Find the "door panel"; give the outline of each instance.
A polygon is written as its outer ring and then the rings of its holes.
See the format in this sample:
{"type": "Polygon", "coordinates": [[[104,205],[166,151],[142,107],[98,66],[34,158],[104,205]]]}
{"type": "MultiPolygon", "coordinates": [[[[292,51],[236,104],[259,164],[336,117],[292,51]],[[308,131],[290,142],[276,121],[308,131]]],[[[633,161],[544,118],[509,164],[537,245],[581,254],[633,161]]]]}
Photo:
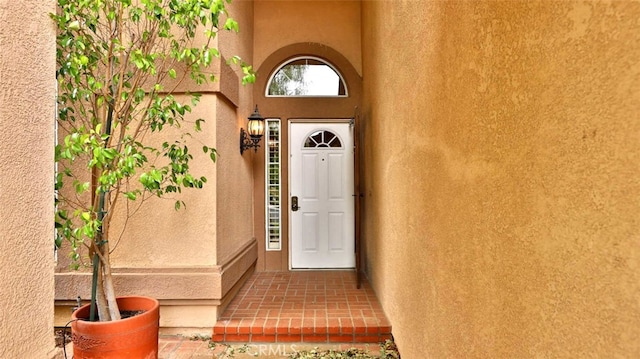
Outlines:
{"type": "Polygon", "coordinates": [[[343,238],[344,230],[344,226],[345,218],[344,213],[329,213],[329,238],[329,251],[343,251],[345,245],[344,243],[345,239],[343,238]]]}
{"type": "Polygon", "coordinates": [[[317,167],[318,158],[318,154],[314,153],[302,153],[302,167],[301,171],[302,181],[305,185],[301,187],[302,189],[302,198],[308,201],[314,200],[318,200],[318,191],[319,189],[317,167]]]}
{"type": "Polygon", "coordinates": [[[344,185],[343,183],[344,179],[344,175],[342,171],[344,164],[343,165],[344,158],[344,154],[329,154],[328,159],[328,198],[331,200],[339,200],[343,199],[344,195],[344,185]]]}
{"type": "Polygon", "coordinates": [[[294,196],[298,197],[298,208],[290,208],[290,218],[291,268],[353,268],[355,264],[354,242],[353,153],[353,138],[350,123],[301,123],[291,122],[290,127],[290,199],[294,196]],[[336,135],[340,142],[340,146],[336,146],[336,135]]]}
{"type": "Polygon", "coordinates": [[[306,229],[304,238],[302,238],[304,242],[304,248],[303,246],[305,252],[317,252],[319,247],[318,238],[319,223],[318,213],[302,213],[302,220],[303,224],[302,228],[306,229]]]}

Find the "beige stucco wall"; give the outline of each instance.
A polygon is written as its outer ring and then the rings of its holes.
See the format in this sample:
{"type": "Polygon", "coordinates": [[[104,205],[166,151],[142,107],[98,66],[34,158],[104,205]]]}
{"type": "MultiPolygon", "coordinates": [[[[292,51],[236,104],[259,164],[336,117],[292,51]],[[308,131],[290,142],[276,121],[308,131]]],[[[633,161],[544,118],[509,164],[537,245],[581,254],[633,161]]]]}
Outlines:
{"type": "MultiPolygon", "coordinates": [[[[185,90],[201,92],[202,98],[188,118],[193,121],[198,118],[206,119],[201,134],[185,127],[193,136],[188,145],[194,157],[190,165],[195,175],[208,177],[203,189],[187,189],[173,199],[150,199],[126,222],[127,226],[112,256],[117,295],[147,295],[159,299],[161,304],[161,326],[166,333],[196,333],[209,334],[218,317],[247,273],[251,272],[257,257],[252,222],[253,198],[250,156],[239,156],[239,129],[246,126],[246,118],[252,111],[251,86],[240,86],[241,70],[238,66],[228,67],[226,60],[237,54],[250,63],[252,40],[252,2],[240,2],[228,6],[229,12],[240,24],[240,34],[220,32],[213,45],[221,50],[222,56],[211,70],[217,75],[216,81],[203,86],[181,85],[178,92],[185,90]],[[203,144],[217,148],[218,158],[215,164],[201,150],[203,144]],[[178,211],[174,209],[175,199],[185,200],[186,207],[178,211]]],[[[70,313],[69,309],[77,295],[89,299],[89,274],[68,271],[68,261],[61,261],[56,278],[56,324],[60,325],[70,313]]],[[[118,235],[118,226],[124,223],[123,208],[119,208],[120,216],[112,234],[118,235]]],[[[153,139],[159,144],[170,137],[153,139]]]]}
{"type": "Polygon", "coordinates": [[[639,357],[640,349],[640,131],[640,3],[623,1],[586,3],[565,1],[364,1],[363,6],[363,55],[366,191],[364,220],[369,275],[390,320],[403,358],[532,358],[639,357]]]}
{"type": "MultiPolygon", "coordinates": [[[[231,66],[236,86],[234,90],[237,94],[235,99],[220,99],[217,108],[217,132],[218,152],[220,156],[217,166],[217,202],[218,210],[217,257],[219,262],[223,263],[239,249],[253,239],[253,224],[252,220],[253,206],[253,174],[251,165],[254,158],[252,150],[241,155],[239,147],[239,136],[240,128],[247,128],[247,117],[253,112],[254,104],[252,93],[253,85],[238,85],[239,81],[243,75],[239,66],[231,66]]],[[[229,15],[239,23],[240,29],[238,33],[221,33],[219,41],[223,56],[228,59],[235,55],[239,56],[248,63],[252,64],[253,54],[253,1],[233,1],[229,9],[229,15]]]]}
{"type": "Polygon", "coordinates": [[[0,113],[0,247],[0,358],[50,358],[54,355],[53,322],[53,299],[54,295],[53,278],[54,261],[53,252],[53,162],[55,98],[55,29],[47,14],[55,10],[55,2],[51,0],[41,1],[30,0],[17,2],[2,0],[0,6],[0,113]]]}
{"type": "MultiPolygon", "coordinates": [[[[281,1],[261,0],[255,2],[254,68],[259,68],[262,64],[274,51],[289,45],[299,43],[318,43],[333,48],[349,60],[359,73],[361,73],[361,49],[360,25],[360,1],[356,0],[331,1],[323,0],[309,0],[281,1]]],[[[267,72],[261,76],[270,76],[267,72]]]]}
{"type": "MultiPolygon", "coordinates": [[[[189,116],[191,120],[199,118],[205,119],[201,133],[196,133],[187,122],[179,132],[189,131],[193,136],[189,141],[190,150],[194,157],[190,166],[195,176],[205,176],[207,180],[202,189],[184,189],[181,194],[162,199],[152,198],[128,219],[122,238],[113,252],[113,262],[117,267],[136,268],[149,268],[168,267],[173,268],[196,267],[210,267],[215,264],[216,208],[216,165],[201,150],[203,143],[216,148],[215,112],[217,100],[215,94],[203,94],[198,104],[189,116]],[[174,205],[176,199],[183,200],[187,206],[176,211],[174,205]]],[[[159,147],[163,141],[170,141],[181,135],[176,131],[169,131],[174,134],[157,141],[159,147]]],[[[120,234],[120,228],[113,227],[112,236],[120,234]]],[[[189,100],[181,94],[178,98],[186,104],[189,100]]],[[[131,213],[137,204],[130,204],[131,213]]],[[[112,242],[116,239],[111,237],[112,242]]]]}

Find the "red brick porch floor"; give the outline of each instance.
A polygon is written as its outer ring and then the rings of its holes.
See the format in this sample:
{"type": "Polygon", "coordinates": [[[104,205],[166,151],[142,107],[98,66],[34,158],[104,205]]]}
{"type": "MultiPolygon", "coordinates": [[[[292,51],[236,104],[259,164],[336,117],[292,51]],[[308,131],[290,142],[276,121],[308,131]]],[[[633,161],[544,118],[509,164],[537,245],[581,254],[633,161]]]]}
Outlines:
{"type": "Polygon", "coordinates": [[[213,332],[213,342],[275,343],[295,342],[306,343],[378,343],[391,338],[391,327],[369,283],[363,280],[360,290],[356,288],[356,279],[354,271],[297,271],[293,272],[257,272],[252,275],[229,305],[215,326],[213,332]]]}

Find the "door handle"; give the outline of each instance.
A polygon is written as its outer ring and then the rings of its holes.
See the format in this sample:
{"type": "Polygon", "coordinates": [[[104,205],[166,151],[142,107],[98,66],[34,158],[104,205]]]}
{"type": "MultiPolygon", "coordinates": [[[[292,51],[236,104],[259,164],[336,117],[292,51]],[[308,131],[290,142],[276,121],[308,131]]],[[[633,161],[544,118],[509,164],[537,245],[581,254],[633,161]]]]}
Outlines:
{"type": "Polygon", "coordinates": [[[297,211],[300,207],[298,205],[298,197],[296,196],[292,196],[291,201],[291,210],[293,211],[297,211]]]}

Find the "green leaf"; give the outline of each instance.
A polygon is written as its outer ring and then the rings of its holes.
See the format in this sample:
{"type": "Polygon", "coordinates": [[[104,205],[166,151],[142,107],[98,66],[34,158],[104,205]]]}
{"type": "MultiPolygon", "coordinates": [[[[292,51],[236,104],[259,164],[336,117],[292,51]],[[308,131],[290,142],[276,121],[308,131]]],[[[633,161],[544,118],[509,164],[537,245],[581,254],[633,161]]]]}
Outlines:
{"type": "Polygon", "coordinates": [[[88,190],[90,187],[90,183],[88,182],[81,182],[77,181],[75,184],[75,189],[76,193],[81,194],[88,190]]]}
{"type": "Polygon", "coordinates": [[[169,68],[168,75],[173,79],[175,79],[177,76],[176,70],[172,68],[170,70],[169,68]]]}
{"type": "Polygon", "coordinates": [[[224,29],[227,30],[237,32],[235,33],[239,32],[239,26],[237,22],[231,18],[227,18],[224,27],[224,29]]]}
{"type": "Polygon", "coordinates": [[[79,22],[78,20],[73,20],[75,21],[70,22],[67,27],[71,30],[79,30],[80,27],[79,22]]]}

